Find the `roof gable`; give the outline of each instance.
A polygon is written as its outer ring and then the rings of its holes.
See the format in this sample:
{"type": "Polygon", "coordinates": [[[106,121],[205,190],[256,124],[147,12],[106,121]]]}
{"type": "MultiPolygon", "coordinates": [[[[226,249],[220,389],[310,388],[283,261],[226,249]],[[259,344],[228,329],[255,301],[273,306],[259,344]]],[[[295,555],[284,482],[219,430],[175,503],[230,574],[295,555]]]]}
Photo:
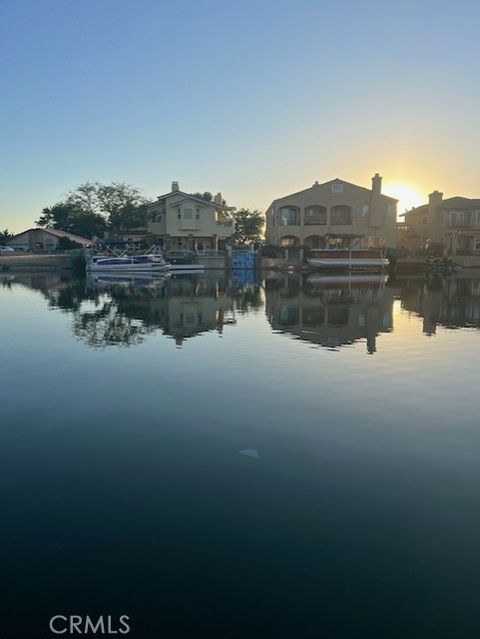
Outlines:
{"type": "MultiPolygon", "coordinates": [[[[282,200],[291,198],[313,190],[314,189],[322,189],[329,186],[333,184],[340,184],[345,185],[356,190],[359,190],[367,194],[371,195],[372,193],[371,189],[354,184],[345,180],[338,178],[336,178],[320,184],[316,182],[316,183],[306,189],[278,198],[273,201],[270,206],[277,202],[282,200]]],[[[380,197],[393,202],[398,202],[398,199],[388,196],[384,194],[380,194],[380,197]]]]}
{"type": "Polygon", "coordinates": [[[476,206],[480,206],[480,199],[474,199],[458,196],[454,196],[441,201],[440,206],[444,207],[445,206],[449,206],[447,207],[454,206],[463,207],[476,206]]]}
{"type": "Polygon", "coordinates": [[[91,240],[62,230],[45,227],[33,227],[28,229],[9,238],[9,241],[19,237],[28,233],[32,231],[41,231],[53,236],[59,238],[65,237],[74,241],[81,244],[90,244],[91,240]]]}
{"type": "Polygon", "coordinates": [[[150,203],[146,206],[153,206],[157,204],[161,200],[174,196],[179,195],[183,196],[182,202],[186,199],[193,202],[214,208],[226,210],[232,207],[222,206],[213,201],[209,201],[199,198],[197,198],[189,194],[179,190],[178,191],[174,191],[158,196],[157,200],[150,203]]]}

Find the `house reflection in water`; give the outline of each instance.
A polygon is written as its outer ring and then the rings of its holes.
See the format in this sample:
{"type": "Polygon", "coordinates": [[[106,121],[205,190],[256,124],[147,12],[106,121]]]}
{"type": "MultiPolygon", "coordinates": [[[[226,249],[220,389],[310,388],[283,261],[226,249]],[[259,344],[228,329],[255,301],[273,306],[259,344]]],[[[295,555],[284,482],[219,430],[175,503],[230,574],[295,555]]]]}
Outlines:
{"type": "Polygon", "coordinates": [[[423,332],[427,335],[434,335],[438,325],[450,328],[459,328],[463,327],[480,328],[480,278],[473,273],[464,270],[459,276],[443,278],[437,277],[428,279],[420,278],[415,279],[411,278],[397,282],[400,287],[399,294],[402,301],[402,308],[415,313],[423,318],[423,332]]]}
{"type": "Polygon", "coordinates": [[[161,323],[165,334],[172,336],[179,346],[188,338],[208,331],[215,330],[221,334],[225,325],[235,323],[233,299],[228,289],[228,283],[224,280],[181,276],[177,279],[168,280],[164,297],[156,298],[154,307],[162,319],[161,323]]]}
{"type": "Polygon", "coordinates": [[[286,275],[266,281],[266,312],[271,326],[276,330],[327,348],[334,349],[365,339],[368,353],[374,353],[376,349],[376,339],[380,332],[390,332],[393,328],[392,312],[393,308],[394,292],[385,286],[385,279],[383,275],[345,275],[333,276],[313,274],[307,277],[286,275]]]}
{"type": "Polygon", "coordinates": [[[177,278],[150,280],[145,280],[144,284],[139,280],[132,282],[115,283],[100,277],[89,281],[89,286],[96,292],[99,303],[104,294],[108,294],[126,316],[141,321],[145,329],[162,329],[164,334],[173,337],[177,345],[181,346],[185,339],[213,330],[221,334],[225,325],[235,323],[233,298],[226,278],[212,278],[183,275],[177,278]]]}

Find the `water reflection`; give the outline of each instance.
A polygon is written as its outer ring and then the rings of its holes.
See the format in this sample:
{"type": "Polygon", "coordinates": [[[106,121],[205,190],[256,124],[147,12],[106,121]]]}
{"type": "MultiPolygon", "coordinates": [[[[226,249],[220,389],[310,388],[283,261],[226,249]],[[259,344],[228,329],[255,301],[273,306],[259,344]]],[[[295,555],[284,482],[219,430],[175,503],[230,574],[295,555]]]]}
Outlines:
{"type": "Polygon", "coordinates": [[[393,328],[392,312],[394,297],[394,290],[386,286],[386,277],[382,275],[338,275],[328,276],[313,274],[308,277],[285,275],[267,282],[266,291],[266,310],[268,319],[273,329],[330,349],[335,349],[359,340],[366,340],[367,353],[374,353],[376,349],[376,339],[380,332],[390,332],[393,328]]]}
{"type": "Polygon", "coordinates": [[[393,279],[378,275],[270,274],[264,279],[256,279],[251,271],[213,272],[202,275],[185,275],[167,278],[134,278],[98,276],[85,279],[57,274],[4,274],[1,280],[3,287],[24,286],[42,292],[50,307],[72,315],[73,335],[93,347],[128,346],[142,343],[147,336],[159,331],[180,346],[188,339],[212,331],[222,335],[226,328],[234,327],[242,314],[263,311],[273,331],[326,348],[336,350],[359,341],[366,343],[366,353],[375,354],[379,335],[395,331],[394,302],[399,299],[402,311],[423,317],[422,331],[427,335],[434,335],[438,325],[450,328],[480,328],[480,273],[468,270],[456,276],[428,278],[422,275],[393,279]]]}
{"type": "Polygon", "coordinates": [[[438,325],[450,328],[460,328],[465,327],[480,328],[480,278],[477,271],[466,271],[459,276],[444,278],[411,278],[396,282],[399,288],[398,295],[402,302],[402,306],[405,310],[414,312],[423,318],[423,332],[427,335],[434,335],[438,325]]]}
{"type": "Polygon", "coordinates": [[[51,307],[73,314],[73,329],[75,336],[93,347],[103,347],[111,345],[128,346],[142,343],[146,336],[159,331],[174,339],[179,347],[187,339],[213,330],[221,335],[225,327],[236,325],[236,312],[245,312],[261,306],[260,287],[251,277],[220,272],[213,275],[186,275],[164,278],[112,276],[90,276],[85,279],[72,279],[55,274],[23,275],[15,277],[15,282],[42,292],[51,307]]]}

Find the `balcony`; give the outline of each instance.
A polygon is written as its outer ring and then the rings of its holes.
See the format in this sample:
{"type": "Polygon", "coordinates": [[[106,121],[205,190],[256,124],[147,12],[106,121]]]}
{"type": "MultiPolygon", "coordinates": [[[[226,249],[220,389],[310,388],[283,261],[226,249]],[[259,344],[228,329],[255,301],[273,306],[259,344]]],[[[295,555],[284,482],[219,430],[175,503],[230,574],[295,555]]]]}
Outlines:
{"type": "Polygon", "coordinates": [[[179,220],[179,226],[180,230],[187,231],[193,230],[191,231],[199,230],[201,225],[199,219],[193,218],[188,219],[182,218],[184,219],[179,220]]]}

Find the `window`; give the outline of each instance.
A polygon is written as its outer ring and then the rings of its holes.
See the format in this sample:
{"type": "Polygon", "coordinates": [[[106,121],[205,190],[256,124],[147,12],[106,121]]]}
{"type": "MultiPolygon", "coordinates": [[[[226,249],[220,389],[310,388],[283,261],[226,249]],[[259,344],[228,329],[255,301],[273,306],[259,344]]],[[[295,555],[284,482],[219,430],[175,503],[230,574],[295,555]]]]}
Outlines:
{"type": "Polygon", "coordinates": [[[394,213],[394,207],[392,204],[388,204],[387,207],[387,217],[393,217],[394,213]]]}
{"type": "Polygon", "coordinates": [[[422,215],[422,223],[423,225],[427,225],[428,221],[428,216],[424,215],[423,217],[422,215]]]}
{"type": "Polygon", "coordinates": [[[463,224],[464,222],[464,212],[462,211],[451,211],[450,214],[450,224],[453,226],[458,226],[463,224]]]}
{"type": "Polygon", "coordinates": [[[182,218],[181,209],[178,209],[177,212],[177,218],[180,219],[182,218]]]}
{"type": "Polygon", "coordinates": [[[316,307],[309,308],[304,306],[303,311],[303,326],[316,326],[324,323],[325,319],[325,308],[323,307],[316,308],[316,307]]]}
{"type": "Polygon", "coordinates": [[[298,307],[289,307],[283,304],[280,308],[278,316],[278,321],[279,325],[285,326],[289,326],[294,325],[298,323],[298,307]]]}
{"type": "Polygon", "coordinates": [[[368,215],[369,211],[369,206],[368,204],[364,204],[363,206],[362,204],[362,214],[364,217],[368,215]]]}
{"type": "Polygon", "coordinates": [[[351,210],[349,206],[343,205],[338,205],[331,208],[331,225],[352,225],[351,214],[351,210]]]}
{"type": "Polygon", "coordinates": [[[195,216],[197,220],[200,219],[200,209],[197,208],[196,210],[196,214],[195,216]]]}
{"type": "Polygon", "coordinates": [[[338,182],[334,183],[333,183],[331,187],[331,191],[334,193],[343,193],[343,184],[338,182]]]}
{"type": "Polygon", "coordinates": [[[281,207],[279,210],[279,221],[281,226],[299,225],[300,221],[300,211],[298,207],[290,207],[281,207]]]}
{"type": "Polygon", "coordinates": [[[477,236],[475,240],[475,249],[476,251],[480,251],[480,237],[477,236]]]}
{"type": "Polygon", "coordinates": [[[311,249],[313,249],[324,248],[325,244],[325,240],[323,236],[316,235],[312,235],[305,238],[304,243],[305,246],[311,249]]]}
{"type": "Polygon", "coordinates": [[[310,206],[305,208],[304,213],[304,225],[323,225],[327,224],[327,211],[325,207],[316,205],[314,206],[310,206]]]}
{"type": "Polygon", "coordinates": [[[294,247],[299,244],[299,239],[293,236],[285,236],[281,238],[280,243],[281,246],[286,248],[290,248],[294,247]]]}
{"type": "Polygon", "coordinates": [[[157,216],[156,221],[157,223],[161,223],[162,221],[162,216],[161,214],[157,216]]]}
{"type": "Polygon", "coordinates": [[[193,209],[184,209],[183,214],[183,218],[186,219],[193,219],[193,209]]]}

